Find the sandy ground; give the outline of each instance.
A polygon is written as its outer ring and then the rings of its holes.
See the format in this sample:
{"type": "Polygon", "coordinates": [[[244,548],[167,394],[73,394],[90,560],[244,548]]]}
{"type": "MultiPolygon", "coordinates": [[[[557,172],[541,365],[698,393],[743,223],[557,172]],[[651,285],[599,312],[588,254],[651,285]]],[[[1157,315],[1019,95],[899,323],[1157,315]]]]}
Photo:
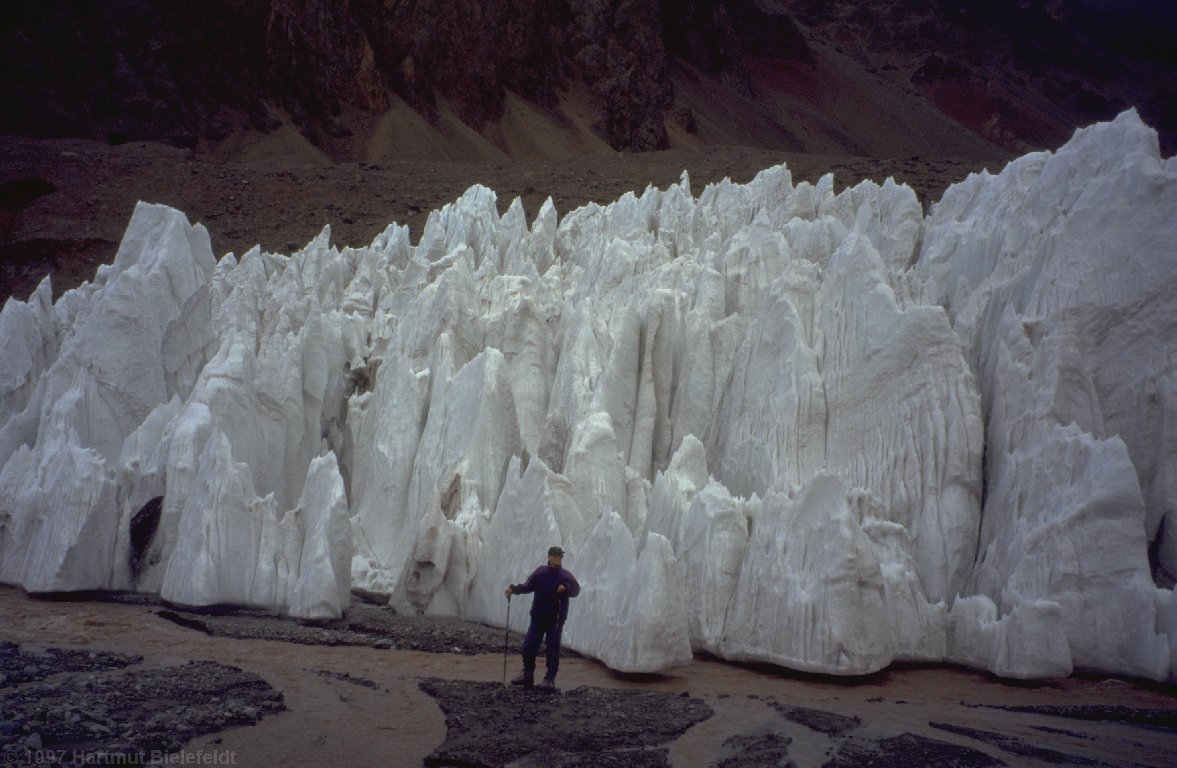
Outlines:
{"type": "MultiPolygon", "coordinates": [[[[498,653],[469,655],[353,646],[332,646],[213,636],[160,617],[158,606],[87,601],[71,602],[33,600],[16,588],[0,588],[0,638],[28,648],[61,647],[142,655],[134,669],[160,669],[206,658],[256,674],[283,694],[286,710],[253,726],[232,728],[190,740],[186,753],[231,754],[237,766],[370,765],[417,766],[444,753],[448,723],[437,702],[418,687],[421,678],[484,683],[484,706],[550,707],[553,700],[574,705],[579,687],[690,696],[715,712],[665,745],[671,766],[762,765],[745,746],[781,744],[796,766],[873,764],[894,765],[1058,765],[1171,766],[1177,764],[1177,690],[1117,679],[1079,677],[1032,683],[1008,683],[968,670],[942,667],[899,667],[870,677],[847,680],[800,675],[775,668],[731,664],[702,658],[662,675],[636,677],[616,674],[590,659],[564,659],[559,680],[562,692],[552,695],[501,690],[504,657],[498,653]],[[879,760],[881,744],[908,745],[937,744],[937,754],[879,760]]],[[[570,732],[551,734],[557,742],[574,738],[578,720],[573,715],[561,726],[570,732]]],[[[522,739],[530,726],[516,725],[522,739]]],[[[518,664],[512,648],[510,674],[518,664]]],[[[273,618],[276,627],[295,623],[273,618]]]]}

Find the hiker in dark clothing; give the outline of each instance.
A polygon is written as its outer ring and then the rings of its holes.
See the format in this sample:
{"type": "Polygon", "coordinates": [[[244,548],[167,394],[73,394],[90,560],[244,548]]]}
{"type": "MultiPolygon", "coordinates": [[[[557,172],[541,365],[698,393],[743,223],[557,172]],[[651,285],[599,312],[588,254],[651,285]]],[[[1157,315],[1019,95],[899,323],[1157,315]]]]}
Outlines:
{"type": "Polygon", "coordinates": [[[548,550],[548,565],[538,567],[523,584],[507,586],[505,595],[535,593],[530,613],[531,620],[522,648],[523,672],[512,680],[512,684],[532,687],[536,660],[541,640],[546,636],[546,673],[540,687],[553,690],[559,663],[560,640],[569,605],[569,599],[579,594],[580,586],[575,577],[568,571],[562,568],[563,550],[555,545],[548,550]]]}

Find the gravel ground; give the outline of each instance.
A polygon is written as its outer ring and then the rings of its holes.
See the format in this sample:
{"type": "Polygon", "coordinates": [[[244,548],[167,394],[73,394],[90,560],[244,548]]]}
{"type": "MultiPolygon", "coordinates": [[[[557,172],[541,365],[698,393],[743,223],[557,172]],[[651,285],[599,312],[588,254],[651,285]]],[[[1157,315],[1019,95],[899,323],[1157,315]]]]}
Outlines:
{"type": "Polygon", "coordinates": [[[40,650],[23,648],[13,643],[0,641],[0,689],[41,680],[61,672],[94,672],[124,668],[142,661],[142,657],[108,652],[50,648],[40,650]]]}
{"type": "Polygon", "coordinates": [[[1177,711],[1166,709],[1118,706],[1114,705],[1100,706],[1086,706],[1062,705],[1060,706],[997,706],[993,708],[1008,712],[1053,716],[1081,721],[1115,723],[1173,733],[1177,733],[1177,711]]]}
{"type": "Polygon", "coordinates": [[[709,718],[714,711],[704,701],[688,696],[582,687],[552,692],[503,686],[495,683],[425,679],[420,682],[421,689],[435,698],[446,716],[447,740],[425,761],[428,766],[551,766],[561,768],[576,766],[669,766],[666,744],[691,726],[709,718]]]}
{"type": "Polygon", "coordinates": [[[820,710],[803,707],[786,705],[774,700],[769,702],[770,706],[777,711],[788,720],[824,734],[833,737],[845,735],[858,728],[863,724],[861,719],[857,717],[850,717],[820,710]]]}
{"type": "MultiPolygon", "coordinates": [[[[498,684],[425,679],[419,687],[437,700],[446,717],[447,740],[425,760],[428,766],[474,766],[490,768],[501,766],[669,766],[668,743],[715,713],[708,702],[691,696],[580,687],[551,693],[502,686],[498,684]]],[[[871,765],[892,768],[982,768],[1008,764],[975,749],[908,732],[881,738],[865,729],[861,719],[819,709],[791,706],[771,698],[763,702],[789,721],[829,739],[830,745],[821,768],[860,768],[871,765]]],[[[712,765],[721,768],[796,767],[788,751],[794,740],[769,724],[761,723],[723,741],[723,753],[712,765]]],[[[997,747],[1015,757],[1026,757],[1049,764],[1098,765],[1097,761],[1037,748],[1013,737],[979,731],[959,734],[997,747]]]]}
{"type": "MultiPolygon", "coordinates": [[[[809,737],[826,737],[828,746],[821,764],[822,768],[860,768],[864,766],[884,766],[891,768],[976,768],[1007,765],[1000,760],[973,749],[908,732],[881,737],[877,729],[868,728],[861,718],[814,708],[791,705],[771,697],[762,702],[788,722],[803,727],[803,731],[792,730],[795,735],[807,732],[809,737]]],[[[728,753],[716,763],[717,768],[759,768],[763,766],[794,768],[799,764],[788,753],[795,740],[784,734],[779,725],[764,722],[748,732],[730,737],[722,744],[728,753]]],[[[993,744],[1002,749],[1008,748],[1006,744],[993,744]]],[[[817,765],[812,761],[800,763],[817,765]]]]}
{"type": "Polygon", "coordinates": [[[1078,755],[1068,754],[1034,745],[1018,737],[975,728],[931,721],[929,725],[934,728],[964,736],[984,743],[991,744],[1013,755],[1031,758],[1051,764],[1082,766],[1099,766],[1100,762],[1078,755]]]}
{"type": "Polygon", "coordinates": [[[979,751],[910,733],[905,733],[898,736],[878,740],[872,744],[853,742],[843,745],[832,759],[823,764],[822,768],[865,768],[869,766],[884,766],[888,768],[984,768],[1007,765],[1001,761],[979,751]]]}
{"type": "Polygon", "coordinates": [[[255,724],[264,716],[284,710],[283,696],[255,674],[211,661],[193,661],[184,665],[153,669],[110,672],[139,660],[114,654],[95,655],[49,648],[40,653],[5,643],[1,653],[7,667],[9,660],[28,661],[26,668],[36,666],[35,681],[21,685],[9,677],[0,692],[0,752],[6,765],[81,764],[118,764],[141,765],[181,749],[188,740],[233,726],[255,724]],[[82,656],[99,656],[88,664],[78,662],[82,656]],[[43,663],[33,664],[31,659],[40,657],[43,663]]]}
{"type": "Polygon", "coordinates": [[[746,766],[773,766],[779,768],[796,768],[796,764],[788,758],[788,747],[793,741],[790,737],[770,731],[760,734],[742,734],[728,738],[722,746],[731,752],[717,763],[717,768],[742,768],[746,766]]]}

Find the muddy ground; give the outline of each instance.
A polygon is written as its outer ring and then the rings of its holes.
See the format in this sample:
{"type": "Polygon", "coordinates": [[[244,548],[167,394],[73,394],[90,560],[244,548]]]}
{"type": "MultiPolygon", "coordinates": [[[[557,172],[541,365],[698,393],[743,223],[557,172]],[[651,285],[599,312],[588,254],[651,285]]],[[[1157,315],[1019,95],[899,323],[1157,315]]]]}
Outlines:
{"type": "Polygon", "coordinates": [[[619,675],[586,658],[564,659],[555,694],[503,686],[503,677],[516,673],[518,635],[512,632],[505,670],[502,629],[448,619],[398,616],[383,606],[359,598],[341,622],[300,622],[251,611],[195,611],[135,598],[68,600],[35,599],[6,586],[0,598],[0,758],[12,765],[125,761],[246,765],[519,766],[830,766],[1173,766],[1177,761],[1177,692],[1173,688],[1097,676],[1016,684],[957,667],[900,665],[875,675],[850,679],[804,675],[769,666],[739,665],[703,658],[660,675],[619,675]]]}

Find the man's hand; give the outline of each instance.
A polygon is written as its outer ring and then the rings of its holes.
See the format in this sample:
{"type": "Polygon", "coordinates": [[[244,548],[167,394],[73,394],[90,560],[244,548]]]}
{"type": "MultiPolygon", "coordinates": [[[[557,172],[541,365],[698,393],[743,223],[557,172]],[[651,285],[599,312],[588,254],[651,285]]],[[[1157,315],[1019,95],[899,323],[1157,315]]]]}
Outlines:
{"type": "Polygon", "coordinates": [[[509,597],[513,594],[512,586],[508,585],[505,591],[505,596],[509,597]]]}
{"type": "Polygon", "coordinates": [[[559,594],[564,594],[567,590],[566,591],[566,587],[564,584],[560,584],[557,588],[556,593],[559,594]]]}

